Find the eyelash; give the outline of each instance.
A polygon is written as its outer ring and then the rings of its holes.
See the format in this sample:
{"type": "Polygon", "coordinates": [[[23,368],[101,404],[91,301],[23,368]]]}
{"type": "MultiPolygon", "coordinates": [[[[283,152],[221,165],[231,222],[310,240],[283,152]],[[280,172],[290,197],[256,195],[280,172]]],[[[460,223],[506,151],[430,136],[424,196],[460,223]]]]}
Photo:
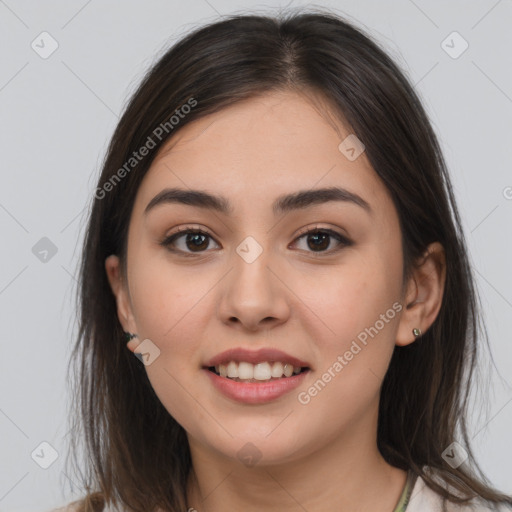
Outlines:
{"type": "MultiPolygon", "coordinates": [[[[171,246],[178,238],[188,234],[200,234],[205,235],[211,239],[214,240],[212,236],[207,232],[203,230],[187,226],[179,229],[176,232],[170,235],[160,242],[160,245],[175,253],[180,253],[186,257],[193,257],[205,252],[207,251],[188,252],[173,248],[171,246]]],[[[338,251],[345,247],[351,246],[354,243],[346,237],[335,231],[327,228],[322,228],[316,227],[311,229],[302,231],[299,234],[295,239],[294,242],[310,234],[316,234],[321,233],[329,235],[338,241],[340,245],[337,248],[325,251],[307,251],[314,255],[320,255],[325,254],[329,255],[338,251]]]]}

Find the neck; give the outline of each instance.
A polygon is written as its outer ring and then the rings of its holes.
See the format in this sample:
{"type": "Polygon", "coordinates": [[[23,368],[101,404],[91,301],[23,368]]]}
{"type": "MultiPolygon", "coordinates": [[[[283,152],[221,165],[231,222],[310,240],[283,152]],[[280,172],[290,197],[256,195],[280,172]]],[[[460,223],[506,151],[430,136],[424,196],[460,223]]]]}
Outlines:
{"type": "Polygon", "coordinates": [[[193,467],[187,487],[188,506],[200,512],[217,512],[229,510],[243,510],[247,512],[270,511],[291,512],[301,509],[310,511],[331,510],[345,511],[364,510],[380,510],[384,512],[393,512],[406,482],[406,472],[389,465],[382,457],[376,446],[371,445],[363,432],[359,432],[358,439],[351,438],[350,444],[339,439],[312,453],[305,453],[285,463],[258,463],[252,467],[246,467],[242,463],[212,453],[192,441],[191,448],[193,467]]]}

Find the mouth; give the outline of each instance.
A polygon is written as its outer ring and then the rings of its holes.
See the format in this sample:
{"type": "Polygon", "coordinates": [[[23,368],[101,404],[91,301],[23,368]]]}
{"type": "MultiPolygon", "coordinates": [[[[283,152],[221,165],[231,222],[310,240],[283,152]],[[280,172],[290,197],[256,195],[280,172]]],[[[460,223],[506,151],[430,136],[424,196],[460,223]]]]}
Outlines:
{"type": "Polygon", "coordinates": [[[246,405],[260,405],[267,404],[286,396],[303,383],[312,369],[307,366],[296,366],[278,361],[267,361],[252,363],[244,361],[231,361],[225,364],[203,366],[203,370],[210,380],[213,387],[227,398],[246,405]]]}
{"type": "Polygon", "coordinates": [[[226,364],[221,364],[214,366],[205,367],[203,368],[221,377],[237,382],[252,383],[265,383],[278,380],[285,379],[310,371],[309,366],[295,366],[290,363],[283,363],[279,361],[266,361],[255,364],[243,361],[231,361],[226,364]]]}

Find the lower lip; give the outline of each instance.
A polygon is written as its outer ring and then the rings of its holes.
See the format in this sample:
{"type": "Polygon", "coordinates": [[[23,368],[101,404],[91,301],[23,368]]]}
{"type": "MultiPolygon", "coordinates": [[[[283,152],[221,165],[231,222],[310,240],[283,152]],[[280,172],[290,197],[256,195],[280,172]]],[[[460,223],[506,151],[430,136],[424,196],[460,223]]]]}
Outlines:
{"type": "Polygon", "coordinates": [[[300,373],[289,377],[285,377],[267,382],[256,383],[242,382],[235,381],[226,377],[222,377],[207,369],[202,369],[207,373],[213,384],[218,390],[226,396],[236,401],[248,404],[260,404],[269,402],[278,398],[299,386],[309,372],[309,370],[300,373]]]}

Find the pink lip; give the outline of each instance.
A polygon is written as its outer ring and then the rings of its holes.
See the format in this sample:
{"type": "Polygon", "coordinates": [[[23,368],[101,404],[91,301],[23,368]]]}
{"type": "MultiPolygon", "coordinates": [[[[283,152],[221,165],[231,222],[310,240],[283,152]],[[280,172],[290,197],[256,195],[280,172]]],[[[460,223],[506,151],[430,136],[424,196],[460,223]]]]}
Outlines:
{"type": "Polygon", "coordinates": [[[226,377],[222,377],[207,369],[203,369],[211,380],[216,389],[231,399],[248,404],[260,404],[272,401],[289,392],[301,384],[309,370],[300,373],[292,376],[259,383],[255,382],[241,382],[235,381],[226,377]]]}
{"type": "Polygon", "coordinates": [[[254,351],[247,350],[242,348],[234,348],[225,351],[217,355],[205,363],[204,367],[206,368],[228,363],[231,361],[242,362],[248,362],[254,364],[265,362],[276,362],[289,363],[297,367],[307,367],[311,368],[309,364],[277,349],[265,348],[254,351]]]}

